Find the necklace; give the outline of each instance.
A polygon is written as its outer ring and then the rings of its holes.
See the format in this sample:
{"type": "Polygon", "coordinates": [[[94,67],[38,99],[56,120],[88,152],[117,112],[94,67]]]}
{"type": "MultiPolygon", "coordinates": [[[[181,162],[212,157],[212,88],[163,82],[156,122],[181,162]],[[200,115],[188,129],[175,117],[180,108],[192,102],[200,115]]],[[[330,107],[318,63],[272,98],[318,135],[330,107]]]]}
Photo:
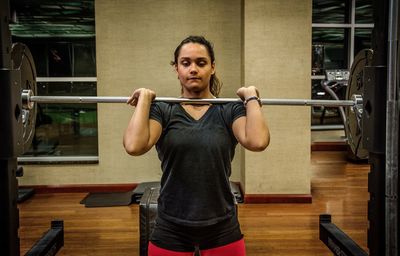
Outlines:
{"type": "Polygon", "coordinates": [[[189,105],[195,107],[193,108],[205,106],[210,106],[213,104],[211,103],[195,102],[183,102],[179,103],[183,106],[184,105],[189,105]]]}
{"type": "MultiPolygon", "coordinates": [[[[183,107],[185,105],[189,105],[193,106],[193,108],[205,106],[211,106],[212,104],[213,103],[203,102],[182,102],[180,103],[183,107]]],[[[215,99],[216,97],[212,95],[212,99],[215,99]]],[[[182,95],[181,98],[183,98],[182,95]]],[[[205,97],[204,99],[206,99],[205,97]]]]}

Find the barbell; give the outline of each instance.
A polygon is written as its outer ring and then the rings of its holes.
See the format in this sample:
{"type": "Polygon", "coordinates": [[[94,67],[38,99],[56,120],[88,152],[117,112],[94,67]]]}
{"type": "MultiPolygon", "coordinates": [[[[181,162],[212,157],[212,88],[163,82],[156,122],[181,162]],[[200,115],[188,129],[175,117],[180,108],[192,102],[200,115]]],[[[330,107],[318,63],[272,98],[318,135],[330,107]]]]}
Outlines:
{"type": "MultiPolygon", "coordinates": [[[[31,90],[23,90],[21,95],[23,108],[26,109],[33,109],[35,104],[33,103],[126,103],[130,97],[106,96],[35,96],[31,90]]],[[[278,105],[301,106],[323,106],[332,107],[349,106],[354,108],[362,105],[362,95],[353,95],[351,100],[319,100],[297,99],[260,99],[262,105],[278,105]]],[[[221,98],[199,99],[178,98],[170,97],[157,97],[152,101],[156,102],[177,103],[188,103],[199,104],[203,103],[220,104],[235,102],[242,102],[242,100],[238,98],[221,98]]]]}
{"type": "MultiPolygon", "coordinates": [[[[23,133],[24,151],[28,148],[32,142],[35,129],[36,111],[36,103],[60,104],[61,103],[126,103],[129,97],[101,96],[40,96],[36,95],[37,90],[36,85],[36,71],[31,53],[27,47],[20,43],[15,43],[12,48],[12,55],[14,68],[21,71],[21,95],[22,117],[23,133]]],[[[344,123],[347,140],[356,143],[358,146],[350,147],[357,158],[365,158],[365,156],[359,154],[361,138],[361,132],[360,120],[363,108],[362,87],[359,83],[359,79],[352,79],[354,70],[360,70],[352,67],[352,71],[350,77],[350,84],[349,88],[352,89],[353,94],[351,96],[347,95],[347,100],[326,100],[304,99],[260,99],[262,105],[304,106],[344,107],[351,110],[346,111],[346,115],[351,116],[352,124],[344,123]],[[352,88],[352,81],[357,81],[357,89],[352,88]]],[[[167,97],[155,97],[154,102],[179,103],[200,103],[222,104],[232,102],[243,102],[238,98],[223,98],[201,99],[194,99],[167,97]]],[[[354,59],[357,64],[365,65],[365,58],[361,57],[367,55],[363,54],[362,56],[354,59]]],[[[359,73],[355,76],[359,77],[359,73]]]]}

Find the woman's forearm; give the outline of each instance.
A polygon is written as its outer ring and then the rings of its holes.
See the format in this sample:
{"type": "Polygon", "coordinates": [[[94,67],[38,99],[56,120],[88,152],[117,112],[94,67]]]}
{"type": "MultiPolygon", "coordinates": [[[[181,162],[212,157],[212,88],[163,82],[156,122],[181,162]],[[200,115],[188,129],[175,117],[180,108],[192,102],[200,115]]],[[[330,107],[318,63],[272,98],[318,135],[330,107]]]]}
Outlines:
{"type": "Polygon", "coordinates": [[[269,134],[269,130],[267,125],[261,108],[259,104],[256,100],[252,100],[254,101],[249,101],[246,105],[246,114],[245,135],[245,139],[246,143],[251,150],[258,151],[262,151],[268,146],[270,138],[269,134]]]}
{"type": "Polygon", "coordinates": [[[139,155],[143,154],[149,150],[150,130],[149,113],[152,100],[152,96],[150,94],[142,92],[137,100],[136,108],[135,109],[124,135],[123,142],[125,149],[129,154],[134,155],[139,155]]]}

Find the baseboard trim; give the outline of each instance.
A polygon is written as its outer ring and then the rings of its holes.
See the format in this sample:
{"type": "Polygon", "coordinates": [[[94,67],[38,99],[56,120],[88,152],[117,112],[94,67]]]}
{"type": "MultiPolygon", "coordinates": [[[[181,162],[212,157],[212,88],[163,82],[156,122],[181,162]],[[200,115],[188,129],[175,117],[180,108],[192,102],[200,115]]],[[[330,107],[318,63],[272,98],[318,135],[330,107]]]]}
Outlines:
{"type": "Polygon", "coordinates": [[[313,142],[311,145],[311,151],[347,151],[347,146],[346,142],[334,141],[336,142],[313,142]]]}
{"type": "Polygon", "coordinates": [[[129,184],[81,184],[59,185],[40,185],[18,186],[21,188],[31,188],[35,190],[35,193],[43,194],[50,193],[79,193],[102,192],[122,192],[132,190],[136,188],[138,184],[136,183],[129,184]]]}
{"type": "Polygon", "coordinates": [[[244,197],[244,202],[247,203],[253,204],[260,203],[312,203],[312,195],[310,194],[246,194],[244,197]]]}

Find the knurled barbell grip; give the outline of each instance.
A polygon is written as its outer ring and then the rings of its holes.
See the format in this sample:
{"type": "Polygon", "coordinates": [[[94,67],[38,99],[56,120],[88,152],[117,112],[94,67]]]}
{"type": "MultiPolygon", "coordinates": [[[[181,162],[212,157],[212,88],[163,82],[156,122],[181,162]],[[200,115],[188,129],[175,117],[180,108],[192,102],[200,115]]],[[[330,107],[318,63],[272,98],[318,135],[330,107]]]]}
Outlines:
{"type": "MultiPolygon", "coordinates": [[[[23,106],[32,106],[32,103],[81,103],[126,103],[129,97],[101,96],[35,96],[24,90],[22,93],[23,106]]],[[[330,107],[349,106],[353,106],[360,103],[360,99],[358,96],[357,100],[320,100],[298,99],[261,99],[261,103],[264,105],[276,105],[299,106],[325,106],[330,107]]],[[[201,99],[191,99],[168,97],[157,97],[153,100],[157,102],[178,103],[206,103],[219,104],[233,102],[242,102],[242,100],[238,98],[223,98],[201,99]]]]}

